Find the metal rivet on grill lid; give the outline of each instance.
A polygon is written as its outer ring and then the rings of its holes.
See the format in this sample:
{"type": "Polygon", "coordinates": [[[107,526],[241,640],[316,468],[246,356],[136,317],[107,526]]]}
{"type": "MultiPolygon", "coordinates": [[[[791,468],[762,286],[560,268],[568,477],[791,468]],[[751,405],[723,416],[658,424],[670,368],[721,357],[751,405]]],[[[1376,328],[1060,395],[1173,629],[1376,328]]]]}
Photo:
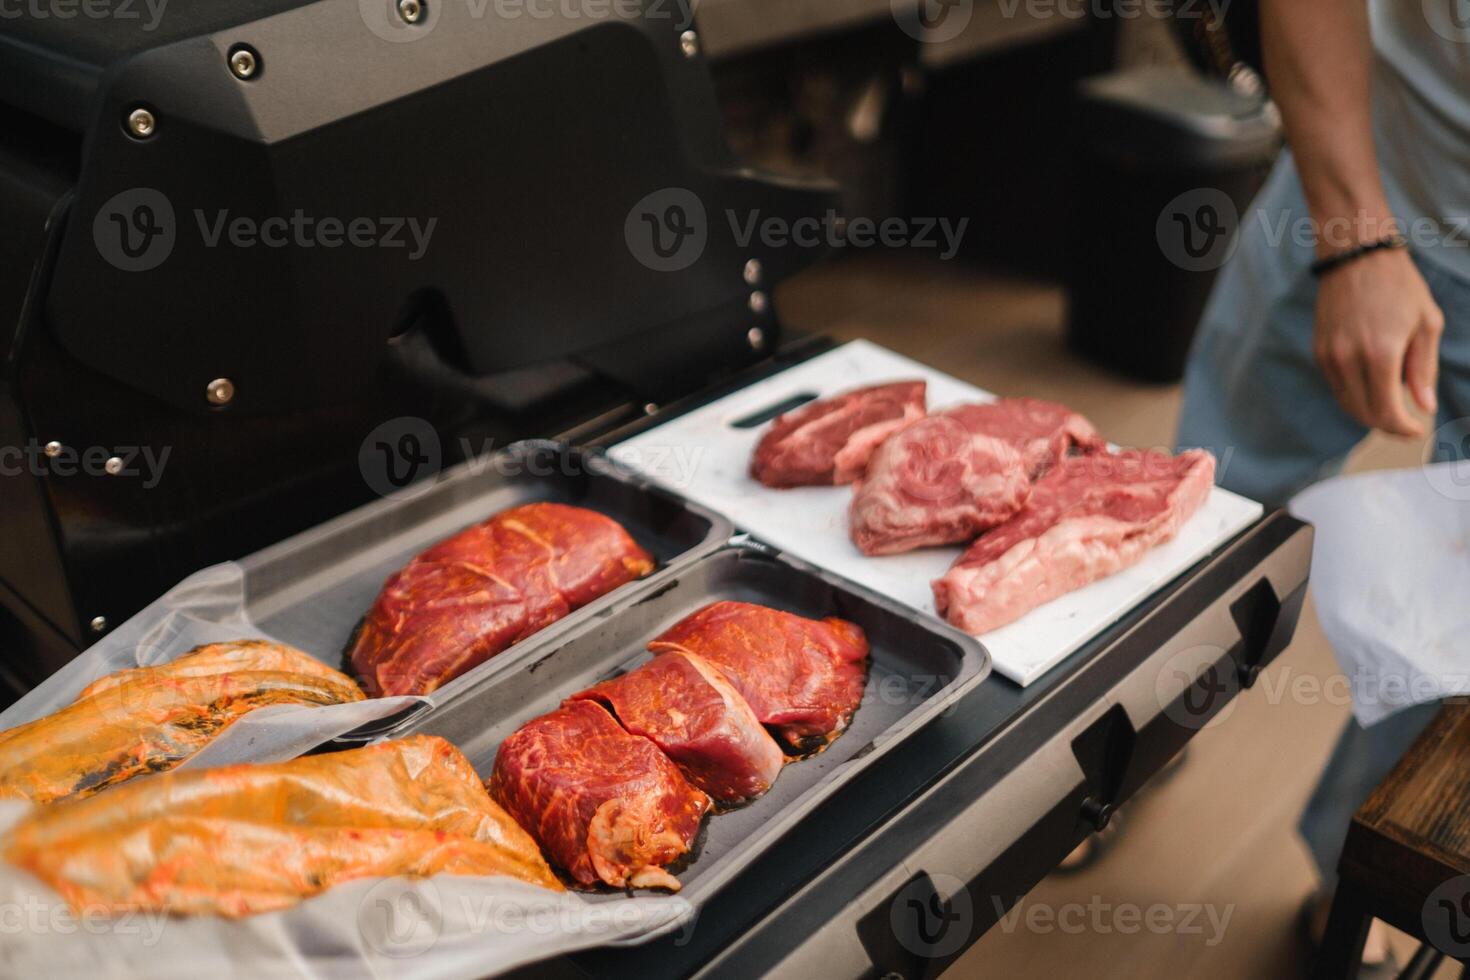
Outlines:
{"type": "Polygon", "coordinates": [[[743,274],[744,281],[749,285],[753,286],[759,283],[763,273],[762,263],[757,259],[752,258],[745,263],[743,274]]]}
{"type": "Polygon", "coordinates": [[[128,131],[136,138],[143,139],[151,137],[156,132],[156,118],[150,110],[142,107],[136,107],[130,111],[126,119],[128,131]]]}
{"type": "Polygon", "coordinates": [[[680,46],[685,57],[692,58],[696,56],[699,52],[699,39],[697,33],[693,30],[686,30],[680,36],[680,46]]]}
{"type": "Polygon", "coordinates": [[[247,47],[241,46],[234,49],[229,56],[229,63],[230,69],[235,76],[243,80],[253,78],[259,69],[259,61],[254,51],[247,47]]]}
{"type": "Polygon", "coordinates": [[[95,633],[100,633],[106,630],[108,623],[106,617],[100,615],[93,618],[90,622],[90,628],[95,633]]]}
{"type": "Polygon", "coordinates": [[[114,456],[107,459],[104,465],[105,472],[109,475],[117,475],[121,473],[124,467],[124,462],[120,457],[114,456]]]}
{"type": "Polygon", "coordinates": [[[219,378],[210,382],[206,391],[207,400],[213,405],[222,406],[231,402],[235,395],[235,384],[228,378],[219,378]]]}
{"type": "Polygon", "coordinates": [[[756,350],[761,350],[765,342],[765,338],[763,330],[758,327],[751,327],[747,334],[748,341],[751,347],[756,350]]]}
{"type": "Polygon", "coordinates": [[[45,444],[44,449],[45,455],[49,458],[55,458],[61,454],[64,448],[62,443],[58,441],[52,440],[45,444]]]}
{"type": "Polygon", "coordinates": [[[422,0],[398,0],[397,9],[400,16],[407,24],[417,24],[423,17],[425,8],[422,0]]]}
{"type": "Polygon", "coordinates": [[[760,291],[752,292],[749,299],[749,307],[752,312],[758,314],[764,313],[767,308],[768,303],[766,294],[760,291]]]}

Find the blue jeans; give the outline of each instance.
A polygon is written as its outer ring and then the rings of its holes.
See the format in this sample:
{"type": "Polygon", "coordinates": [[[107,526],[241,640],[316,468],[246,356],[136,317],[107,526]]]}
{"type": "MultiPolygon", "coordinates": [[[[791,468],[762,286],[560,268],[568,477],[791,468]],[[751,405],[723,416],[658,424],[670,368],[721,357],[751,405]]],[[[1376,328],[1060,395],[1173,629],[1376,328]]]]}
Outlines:
{"type": "MultiPolygon", "coordinates": [[[[1369,431],[1340,408],[1311,354],[1316,285],[1308,270],[1314,256],[1310,241],[1294,239],[1289,230],[1308,215],[1294,161],[1284,153],[1242,223],[1235,253],[1222,269],[1205,312],[1186,368],[1184,403],[1177,440],[1180,447],[1209,447],[1219,459],[1217,480],[1222,486],[1271,505],[1282,505],[1306,486],[1336,473],[1369,431]]],[[[1366,730],[1350,719],[1299,826],[1327,883],[1333,882],[1337,860],[1351,816],[1437,711],[1435,704],[1408,710],[1366,730]]],[[[1470,284],[1422,258],[1417,263],[1447,321],[1442,345],[1434,456],[1441,460],[1462,458],[1470,447],[1470,284]]]]}

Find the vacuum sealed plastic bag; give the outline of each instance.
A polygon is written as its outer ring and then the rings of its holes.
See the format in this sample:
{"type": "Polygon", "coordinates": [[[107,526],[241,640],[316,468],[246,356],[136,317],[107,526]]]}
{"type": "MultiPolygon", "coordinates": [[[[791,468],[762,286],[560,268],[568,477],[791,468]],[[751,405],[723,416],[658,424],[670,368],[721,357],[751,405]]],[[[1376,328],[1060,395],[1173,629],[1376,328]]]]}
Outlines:
{"type": "Polygon", "coordinates": [[[246,714],[269,705],[329,705],[361,701],[364,696],[353,680],[295,649],[259,640],[203,645],[166,664],[120,670],[90,684],[69,706],[0,734],[0,797],[18,797],[42,804],[73,796],[87,796],[140,775],[172,769],[199,751],[246,714]]]}

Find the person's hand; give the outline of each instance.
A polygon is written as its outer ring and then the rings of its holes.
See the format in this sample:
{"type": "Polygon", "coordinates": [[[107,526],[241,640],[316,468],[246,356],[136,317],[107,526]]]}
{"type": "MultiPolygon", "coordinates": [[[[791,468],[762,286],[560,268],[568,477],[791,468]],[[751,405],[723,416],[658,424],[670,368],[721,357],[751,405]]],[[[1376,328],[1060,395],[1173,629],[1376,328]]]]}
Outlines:
{"type": "Polygon", "coordinates": [[[1342,408],[1364,425],[1398,436],[1423,437],[1425,427],[1405,406],[1402,388],[1406,385],[1416,405],[1431,416],[1435,411],[1440,339],[1445,319],[1407,251],[1380,251],[1326,273],[1319,282],[1313,352],[1342,408]]]}

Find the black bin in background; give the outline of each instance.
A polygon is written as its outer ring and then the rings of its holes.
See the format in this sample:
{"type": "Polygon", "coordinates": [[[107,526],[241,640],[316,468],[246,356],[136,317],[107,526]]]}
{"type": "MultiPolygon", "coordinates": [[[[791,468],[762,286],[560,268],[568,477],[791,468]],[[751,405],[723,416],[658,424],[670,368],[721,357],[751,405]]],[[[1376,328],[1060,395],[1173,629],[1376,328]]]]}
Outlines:
{"type": "Polygon", "coordinates": [[[1263,95],[1247,95],[1186,68],[1150,67],[1090,78],[1079,85],[1077,168],[1068,262],[1069,344],[1090,360],[1139,380],[1177,382],[1215,274],[1233,249],[1233,235],[1243,220],[1254,220],[1247,210],[1281,144],[1279,116],[1263,95]]]}

